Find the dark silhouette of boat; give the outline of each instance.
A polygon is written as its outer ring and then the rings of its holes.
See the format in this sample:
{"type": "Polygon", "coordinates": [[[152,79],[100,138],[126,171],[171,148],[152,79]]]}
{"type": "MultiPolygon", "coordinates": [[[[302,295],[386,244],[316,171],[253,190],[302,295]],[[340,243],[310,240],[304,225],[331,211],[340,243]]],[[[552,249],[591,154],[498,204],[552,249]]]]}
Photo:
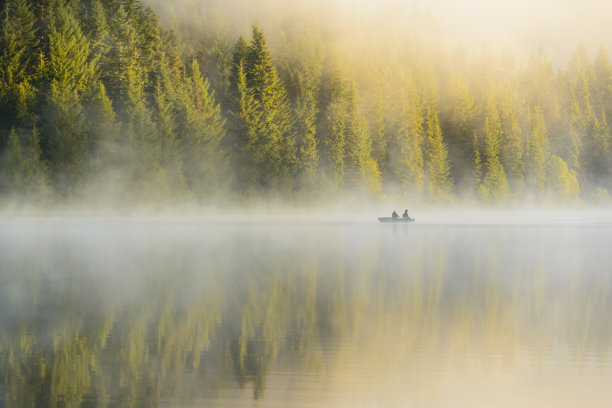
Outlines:
{"type": "Polygon", "coordinates": [[[379,222],[384,223],[405,223],[414,222],[415,218],[408,217],[408,218],[401,217],[397,218],[389,217],[378,217],[379,222]]]}

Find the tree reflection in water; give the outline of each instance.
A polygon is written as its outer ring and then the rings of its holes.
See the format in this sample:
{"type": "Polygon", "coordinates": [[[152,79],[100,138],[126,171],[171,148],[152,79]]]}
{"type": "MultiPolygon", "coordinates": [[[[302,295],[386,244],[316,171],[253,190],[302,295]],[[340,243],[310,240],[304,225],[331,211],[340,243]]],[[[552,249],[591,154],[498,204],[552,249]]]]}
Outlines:
{"type": "MultiPolygon", "coordinates": [[[[251,398],[266,400],[266,383],[272,374],[277,387],[280,377],[304,379],[339,392],[352,374],[367,373],[374,387],[385,390],[400,378],[410,378],[414,387],[407,387],[403,400],[414,400],[445,392],[444,375],[466,372],[476,363],[486,371],[498,367],[511,372],[525,352],[534,371],[559,357],[558,350],[568,350],[572,363],[597,366],[609,381],[611,272],[606,267],[612,259],[602,242],[610,242],[612,229],[583,227],[441,226],[412,226],[404,232],[365,225],[239,225],[117,222],[85,224],[61,221],[3,228],[0,237],[0,395],[4,406],[97,407],[179,405],[188,401],[209,401],[237,392],[237,387],[252,389],[251,398]]],[[[289,393],[282,395],[299,405],[305,397],[289,393]]]]}

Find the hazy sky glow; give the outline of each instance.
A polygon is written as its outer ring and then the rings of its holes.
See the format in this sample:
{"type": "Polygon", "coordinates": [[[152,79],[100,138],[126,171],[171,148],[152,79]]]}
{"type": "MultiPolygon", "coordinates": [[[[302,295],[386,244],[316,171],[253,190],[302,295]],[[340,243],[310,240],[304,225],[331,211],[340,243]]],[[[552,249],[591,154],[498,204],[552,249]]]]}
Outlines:
{"type": "Polygon", "coordinates": [[[438,24],[440,31],[451,47],[458,42],[464,42],[470,46],[487,41],[496,47],[506,45],[510,46],[520,55],[527,54],[542,44],[554,63],[564,65],[571,54],[581,41],[586,44],[592,54],[602,45],[610,51],[612,47],[612,27],[609,20],[612,15],[612,2],[597,0],[465,0],[461,1],[447,0],[421,0],[418,4],[430,10],[438,24]]]}
{"type": "MultiPolygon", "coordinates": [[[[506,46],[511,47],[519,58],[525,58],[542,44],[552,62],[559,68],[564,68],[572,53],[581,42],[587,46],[592,57],[602,44],[612,54],[612,26],[609,21],[612,14],[612,2],[600,0],[376,0],[225,0],[221,3],[217,0],[200,0],[200,8],[209,12],[221,4],[227,16],[233,19],[234,29],[248,32],[250,20],[257,20],[270,30],[270,22],[280,21],[294,14],[302,15],[314,11],[316,18],[325,17],[328,23],[337,28],[360,21],[368,21],[375,26],[386,27],[390,19],[400,23],[415,11],[430,13],[450,50],[461,44],[478,51],[485,42],[497,51],[506,46]]],[[[183,8],[181,2],[173,2],[171,6],[159,0],[148,0],[162,15],[169,10],[188,19],[194,18],[193,10],[188,11],[183,8]]]]}
{"type": "MultiPolygon", "coordinates": [[[[602,44],[609,52],[612,48],[612,27],[610,20],[612,13],[612,2],[600,0],[414,0],[358,0],[364,11],[390,7],[399,12],[415,9],[431,13],[448,45],[452,48],[459,43],[463,43],[471,48],[480,45],[485,41],[497,49],[503,46],[510,46],[521,56],[528,54],[542,44],[556,65],[565,63],[580,42],[585,43],[593,54],[602,44]]],[[[344,0],[339,0],[343,8],[355,3],[344,0]]]]}

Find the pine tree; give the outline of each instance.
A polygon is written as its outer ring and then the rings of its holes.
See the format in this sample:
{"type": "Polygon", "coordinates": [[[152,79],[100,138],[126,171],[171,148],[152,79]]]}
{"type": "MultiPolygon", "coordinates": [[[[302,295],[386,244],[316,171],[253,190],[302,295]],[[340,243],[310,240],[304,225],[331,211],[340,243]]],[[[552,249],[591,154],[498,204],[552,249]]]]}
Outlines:
{"type": "Polygon", "coordinates": [[[36,78],[34,77],[37,53],[39,42],[37,34],[38,30],[37,23],[33,10],[29,1],[25,0],[10,0],[5,3],[3,12],[4,17],[0,23],[0,70],[0,119],[6,121],[13,120],[15,116],[24,124],[28,125],[34,123],[38,117],[31,111],[36,102],[38,92],[34,82],[36,78]]]}
{"type": "Polygon", "coordinates": [[[387,132],[388,130],[387,123],[389,115],[389,100],[385,94],[384,83],[387,78],[381,78],[376,87],[372,111],[371,129],[372,147],[372,159],[379,164],[382,171],[387,171],[388,163],[388,137],[387,132]]]}
{"type": "Polygon", "coordinates": [[[353,83],[351,87],[348,91],[346,102],[347,123],[345,139],[346,145],[346,164],[347,186],[352,190],[363,191],[367,194],[376,195],[381,195],[381,189],[380,174],[376,161],[371,157],[372,143],[366,119],[362,114],[357,104],[357,98],[355,86],[353,83]]]}
{"type": "Polygon", "coordinates": [[[50,164],[53,177],[57,187],[64,191],[70,191],[84,174],[85,164],[88,160],[89,146],[87,125],[80,96],[90,88],[95,72],[95,59],[91,53],[89,41],[81,31],[73,11],[68,5],[59,4],[49,12],[48,22],[49,26],[49,52],[45,75],[51,86],[47,99],[46,114],[44,120],[44,148],[50,164]]]}
{"type": "Polygon", "coordinates": [[[116,72],[114,65],[118,62],[112,58],[113,56],[112,52],[114,45],[110,25],[107,16],[107,12],[101,0],[95,0],[92,2],[91,32],[90,31],[91,47],[92,50],[98,58],[98,64],[99,74],[103,84],[109,84],[113,82],[112,74],[116,72]]]}
{"type": "Polygon", "coordinates": [[[523,152],[523,138],[521,129],[519,124],[518,97],[514,91],[508,91],[504,93],[500,102],[500,120],[503,138],[500,154],[501,163],[507,171],[507,175],[513,191],[522,190],[524,173],[523,152]]]}
{"type": "Polygon", "coordinates": [[[602,47],[601,47],[594,61],[593,71],[594,75],[593,86],[593,105],[594,111],[598,112],[605,111],[606,118],[612,116],[612,68],[606,50],[602,47]]]}
{"type": "Polygon", "coordinates": [[[148,170],[147,178],[151,178],[157,190],[156,194],[161,193],[161,197],[184,192],[186,183],[182,168],[177,133],[178,126],[177,119],[178,102],[176,84],[172,77],[166,56],[162,54],[158,70],[156,89],[154,96],[154,108],[152,112],[155,133],[153,138],[144,142],[150,145],[148,151],[152,157],[151,164],[156,166],[148,170]]]}
{"type": "Polygon", "coordinates": [[[26,144],[23,145],[14,126],[10,131],[8,141],[0,160],[0,185],[4,192],[11,194],[13,197],[23,199],[40,199],[45,197],[48,193],[48,173],[47,168],[41,157],[41,151],[38,133],[36,127],[29,131],[26,140],[26,144]]]}
{"type": "Polygon", "coordinates": [[[49,40],[49,54],[47,60],[47,79],[64,92],[81,94],[91,85],[95,75],[97,58],[93,54],[90,48],[90,43],[86,35],[82,31],[72,8],[68,5],[59,5],[49,11],[48,23],[50,27],[49,40]]]}
{"type": "Polygon", "coordinates": [[[588,160],[590,155],[590,151],[584,152],[584,143],[592,138],[592,134],[596,125],[596,118],[593,113],[590,101],[590,93],[587,75],[585,71],[581,71],[576,81],[571,84],[571,97],[570,101],[571,105],[570,118],[570,144],[568,148],[571,161],[571,166],[578,171],[582,171],[584,165],[589,166],[588,160]]]}
{"type": "Polygon", "coordinates": [[[301,80],[303,84],[297,103],[296,110],[296,133],[300,141],[299,154],[300,152],[300,166],[303,188],[310,190],[314,187],[317,180],[319,161],[317,131],[317,127],[316,123],[318,111],[316,98],[319,88],[318,82],[312,78],[301,80]]]}
{"type": "Polygon", "coordinates": [[[294,123],[299,162],[298,182],[303,192],[310,192],[315,189],[319,179],[319,147],[317,121],[319,110],[317,98],[321,88],[321,65],[313,54],[313,50],[306,50],[307,54],[303,56],[293,56],[294,60],[286,65],[286,73],[293,92],[295,121],[294,123]]]}
{"type": "Polygon", "coordinates": [[[345,182],[346,135],[347,131],[347,123],[348,119],[346,109],[344,90],[338,76],[332,79],[330,86],[330,97],[331,101],[327,107],[326,118],[327,125],[325,143],[326,143],[327,161],[329,164],[331,172],[331,177],[336,187],[340,189],[344,188],[345,182]]]}
{"type": "Polygon", "coordinates": [[[445,132],[448,136],[449,159],[453,168],[453,177],[457,182],[458,187],[464,184],[469,185],[468,179],[470,180],[469,166],[465,166],[466,163],[471,162],[474,156],[473,144],[473,140],[476,124],[477,107],[467,85],[464,78],[456,76],[451,79],[450,114],[450,125],[442,126],[445,132]]]}
{"type": "Polygon", "coordinates": [[[297,156],[295,140],[292,130],[291,114],[285,91],[279,79],[266,46],[263,32],[254,24],[253,29],[253,36],[242,65],[244,72],[244,83],[241,84],[240,71],[237,85],[239,93],[241,122],[246,126],[243,138],[246,142],[246,149],[254,166],[253,179],[254,187],[271,188],[287,188],[293,179],[297,162],[297,156]]]}
{"type": "Polygon", "coordinates": [[[481,159],[479,139],[475,130],[473,137],[472,144],[472,152],[473,150],[472,159],[472,189],[475,194],[480,194],[481,188],[482,186],[484,189],[482,182],[483,182],[482,159],[481,159]]]}
{"type": "Polygon", "coordinates": [[[423,193],[425,179],[423,150],[422,146],[424,142],[425,136],[423,127],[424,123],[421,105],[414,87],[411,87],[410,95],[402,97],[402,108],[401,123],[399,131],[399,158],[398,173],[403,192],[418,199],[423,193]]]}
{"type": "Polygon", "coordinates": [[[112,107],[112,103],[108,97],[106,90],[102,82],[98,82],[92,94],[91,99],[86,107],[86,111],[87,127],[89,131],[88,139],[90,144],[89,150],[91,153],[91,161],[90,165],[94,174],[100,175],[108,170],[118,167],[121,162],[120,157],[122,153],[120,143],[120,127],[116,120],[116,115],[112,107]]]}
{"type": "Polygon", "coordinates": [[[545,122],[543,113],[539,105],[535,105],[531,118],[530,132],[527,144],[526,161],[526,172],[528,185],[536,195],[541,196],[545,190],[546,178],[546,169],[549,158],[548,140],[547,135],[545,122]]]}
{"type": "Polygon", "coordinates": [[[484,190],[491,201],[498,202],[507,197],[510,192],[505,170],[500,160],[500,152],[502,140],[502,130],[496,105],[495,99],[491,96],[488,103],[485,117],[484,130],[485,175],[483,184],[484,190]]]}
{"type": "Polygon", "coordinates": [[[547,173],[550,175],[547,179],[548,190],[551,198],[556,199],[572,200],[578,198],[580,187],[576,172],[570,169],[565,161],[553,154],[548,163],[547,173]]]}
{"type": "Polygon", "coordinates": [[[199,194],[208,193],[220,182],[220,177],[224,174],[226,164],[221,147],[221,143],[225,135],[225,122],[221,115],[221,111],[208,82],[202,75],[197,61],[194,59],[191,66],[191,75],[186,76],[182,99],[184,105],[185,125],[182,148],[186,174],[191,190],[199,194]]]}
{"type": "Polygon", "coordinates": [[[427,179],[427,188],[430,199],[448,199],[452,197],[453,183],[450,174],[450,167],[447,156],[447,147],[443,140],[442,132],[440,127],[437,113],[430,107],[427,108],[427,121],[425,158],[427,179]]]}

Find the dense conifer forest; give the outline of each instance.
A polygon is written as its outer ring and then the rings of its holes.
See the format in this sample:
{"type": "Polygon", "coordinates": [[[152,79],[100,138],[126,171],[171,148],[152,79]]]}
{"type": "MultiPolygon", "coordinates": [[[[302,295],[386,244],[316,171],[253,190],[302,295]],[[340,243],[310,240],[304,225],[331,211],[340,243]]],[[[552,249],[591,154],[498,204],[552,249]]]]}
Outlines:
{"type": "Polygon", "coordinates": [[[483,203],[608,201],[612,182],[612,157],[608,119],[612,113],[612,66],[603,47],[593,58],[581,45],[564,68],[553,68],[544,48],[535,45],[529,58],[519,61],[508,49],[498,53],[489,48],[447,50],[428,19],[415,13],[399,30],[385,32],[386,37],[361,33],[345,48],[328,39],[330,28],[305,15],[271,28],[271,36],[264,25],[253,21],[250,32],[242,36],[226,28],[229,23],[214,13],[202,13],[202,2],[184,1],[180,5],[202,15],[201,24],[161,23],[156,14],[172,8],[172,2],[148,5],[137,0],[0,0],[0,192],[3,202],[82,200],[98,203],[155,201],[204,203],[266,198],[307,201],[347,197],[408,199],[412,202],[478,201],[483,203]]]}

